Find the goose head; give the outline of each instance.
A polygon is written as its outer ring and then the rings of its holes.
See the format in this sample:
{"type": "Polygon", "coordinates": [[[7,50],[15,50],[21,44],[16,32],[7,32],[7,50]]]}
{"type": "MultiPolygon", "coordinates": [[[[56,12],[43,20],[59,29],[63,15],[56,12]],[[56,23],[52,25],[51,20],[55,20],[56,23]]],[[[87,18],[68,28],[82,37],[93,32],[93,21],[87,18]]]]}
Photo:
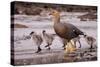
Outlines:
{"type": "Polygon", "coordinates": [[[59,12],[56,10],[51,10],[50,14],[48,15],[56,16],[60,16],[60,12],[59,12]]]}
{"type": "Polygon", "coordinates": [[[56,10],[51,10],[49,15],[53,16],[53,21],[56,23],[60,22],[60,12],[59,12],[56,10]]]}

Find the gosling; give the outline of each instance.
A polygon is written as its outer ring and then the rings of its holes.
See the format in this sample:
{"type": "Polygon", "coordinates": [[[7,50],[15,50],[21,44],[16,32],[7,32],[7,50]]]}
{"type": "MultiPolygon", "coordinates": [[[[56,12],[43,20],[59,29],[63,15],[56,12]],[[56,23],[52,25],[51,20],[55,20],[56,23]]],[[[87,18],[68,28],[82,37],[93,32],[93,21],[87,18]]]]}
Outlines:
{"type": "Polygon", "coordinates": [[[91,36],[89,36],[85,35],[84,37],[86,41],[90,46],[90,49],[92,49],[94,44],[96,41],[96,39],[91,36]]]}
{"type": "Polygon", "coordinates": [[[40,47],[41,43],[42,45],[43,40],[41,36],[36,34],[36,33],[32,31],[30,34],[34,43],[37,45],[38,49],[36,52],[37,53],[39,53],[42,49],[40,47]]]}
{"type": "Polygon", "coordinates": [[[45,30],[42,31],[43,37],[44,39],[47,44],[45,47],[48,47],[48,50],[52,49],[50,47],[50,44],[51,46],[54,39],[54,34],[47,34],[45,30]]]}

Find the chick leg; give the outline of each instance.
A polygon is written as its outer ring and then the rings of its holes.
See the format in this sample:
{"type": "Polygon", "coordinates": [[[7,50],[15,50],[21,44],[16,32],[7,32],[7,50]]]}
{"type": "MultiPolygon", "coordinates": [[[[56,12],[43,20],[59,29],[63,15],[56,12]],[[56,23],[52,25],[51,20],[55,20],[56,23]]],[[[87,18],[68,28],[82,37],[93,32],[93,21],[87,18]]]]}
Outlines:
{"type": "Polygon", "coordinates": [[[93,42],[91,42],[90,49],[94,48],[93,47],[93,42]]]}
{"type": "Polygon", "coordinates": [[[50,45],[48,44],[44,47],[48,47],[50,45]]]}
{"type": "Polygon", "coordinates": [[[41,50],[40,46],[38,46],[38,51],[37,49],[36,53],[39,53],[41,50]]]}
{"type": "Polygon", "coordinates": [[[44,47],[48,47],[48,50],[52,49],[50,47],[50,46],[52,43],[51,44],[47,43],[49,44],[44,47]]]}
{"type": "Polygon", "coordinates": [[[78,41],[80,45],[79,48],[81,48],[81,43],[79,39],[78,41]]]}

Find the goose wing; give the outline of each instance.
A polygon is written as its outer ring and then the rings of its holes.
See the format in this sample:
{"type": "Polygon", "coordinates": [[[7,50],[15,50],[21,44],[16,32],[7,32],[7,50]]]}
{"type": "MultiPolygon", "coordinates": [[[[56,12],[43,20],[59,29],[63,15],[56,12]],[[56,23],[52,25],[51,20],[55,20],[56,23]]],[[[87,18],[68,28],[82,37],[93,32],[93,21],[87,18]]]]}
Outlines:
{"type": "Polygon", "coordinates": [[[67,23],[63,23],[64,26],[69,29],[70,33],[78,35],[84,35],[84,33],[79,29],[75,26],[71,24],[67,23]]]}

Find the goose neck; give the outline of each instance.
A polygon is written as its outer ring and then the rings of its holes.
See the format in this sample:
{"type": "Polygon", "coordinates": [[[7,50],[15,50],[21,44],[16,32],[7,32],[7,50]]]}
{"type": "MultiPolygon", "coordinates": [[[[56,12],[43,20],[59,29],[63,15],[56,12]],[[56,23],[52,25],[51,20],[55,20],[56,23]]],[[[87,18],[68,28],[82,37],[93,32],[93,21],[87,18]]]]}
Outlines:
{"type": "Polygon", "coordinates": [[[60,23],[60,16],[55,16],[54,19],[54,23],[60,23]]]}

